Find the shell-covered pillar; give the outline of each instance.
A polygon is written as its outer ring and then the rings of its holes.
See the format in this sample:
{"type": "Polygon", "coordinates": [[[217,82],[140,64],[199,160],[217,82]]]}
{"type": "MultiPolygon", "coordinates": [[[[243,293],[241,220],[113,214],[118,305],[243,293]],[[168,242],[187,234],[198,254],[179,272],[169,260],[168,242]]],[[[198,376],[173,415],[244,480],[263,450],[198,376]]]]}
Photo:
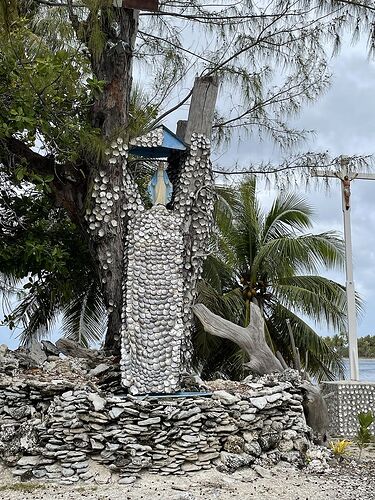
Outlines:
{"type": "Polygon", "coordinates": [[[127,226],[123,288],[122,335],[122,383],[133,394],[156,393],[172,393],[180,390],[180,377],[192,353],[191,341],[192,306],[196,297],[196,284],[201,275],[204,259],[206,255],[213,215],[213,181],[210,157],[210,139],[213,115],[217,93],[217,82],[211,78],[201,78],[196,81],[192,98],[185,138],[190,147],[186,153],[186,144],[162,126],[131,142],[130,153],[155,158],[167,158],[171,150],[183,152],[183,159],[180,163],[174,187],[175,193],[171,209],[159,204],[146,211],[139,201],[139,195],[136,189],[132,195],[134,184],[124,168],[124,186],[129,202],[124,209],[127,214],[127,226]]]}
{"type": "MultiPolygon", "coordinates": [[[[131,188],[129,174],[124,171],[125,185],[129,188],[128,203],[124,210],[136,209],[128,218],[128,227],[124,257],[125,270],[123,286],[122,339],[121,367],[122,371],[122,383],[133,394],[156,393],[172,393],[178,391],[180,387],[181,359],[181,346],[184,334],[183,319],[183,286],[184,282],[183,263],[184,237],[181,229],[182,221],[180,214],[167,209],[164,205],[156,205],[147,211],[137,203],[138,192],[131,193],[131,188]]],[[[168,154],[171,149],[186,149],[185,145],[164,127],[160,127],[131,142],[131,154],[153,157],[162,157],[168,154]]]]}
{"type": "Polygon", "coordinates": [[[181,349],[184,368],[189,369],[193,350],[191,340],[193,321],[192,307],[197,297],[197,284],[202,275],[203,264],[209,250],[210,234],[213,222],[214,202],[214,182],[210,157],[211,149],[211,134],[215,107],[218,91],[218,80],[214,77],[199,77],[195,81],[189,113],[186,126],[182,126],[184,142],[191,146],[179,167],[175,182],[176,191],[173,204],[174,211],[180,214],[183,221],[182,228],[184,243],[183,271],[184,275],[184,314],[183,319],[185,331],[181,349]]]}
{"type": "Polygon", "coordinates": [[[203,264],[207,254],[213,220],[214,202],[214,185],[210,159],[210,140],[202,134],[193,133],[190,140],[190,150],[183,164],[179,180],[179,187],[174,200],[174,210],[179,214],[184,222],[182,228],[184,243],[183,266],[184,288],[183,306],[184,310],[183,319],[185,330],[184,339],[181,347],[184,364],[188,368],[192,354],[191,333],[193,321],[192,308],[197,296],[197,283],[202,274],[203,264]]]}

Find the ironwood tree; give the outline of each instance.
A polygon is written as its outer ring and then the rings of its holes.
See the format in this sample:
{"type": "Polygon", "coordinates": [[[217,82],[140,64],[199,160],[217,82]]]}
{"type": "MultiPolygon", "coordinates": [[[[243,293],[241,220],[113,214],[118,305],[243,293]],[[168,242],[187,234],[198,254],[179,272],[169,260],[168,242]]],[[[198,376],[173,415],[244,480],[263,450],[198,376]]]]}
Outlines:
{"type": "MultiPolygon", "coordinates": [[[[62,309],[67,327],[76,332],[85,322],[92,333],[103,318],[95,309],[85,306],[95,299],[95,290],[100,289],[108,317],[106,347],[113,348],[121,323],[121,286],[127,219],[121,216],[122,208],[128,201],[124,192],[113,203],[113,213],[121,223],[106,237],[99,240],[91,237],[85,213],[91,197],[95,178],[103,170],[111,181],[121,179],[122,173],[118,164],[109,163],[106,151],[113,140],[119,137],[125,142],[165,120],[190,100],[193,76],[216,77],[221,81],[220,100],[213,126],[216,142],[229,141],[233,132],[269,135],[284,148],[304,138],[306,132],[288,128],[287,118],[298,111],[304,103],[315,99],[329,86],[326,47],[337,48],[342,33],[348,26],[354,34],[367,29],[371,50],[374,46],[374,9],[369,1],[294,2],[272,1],[260,7],[251,1],[237,2],[218,2],[217,6],[198,0],[161,0],[158,12],[129,9],[109,0],[0,0],[0,131],[2,247],[0,251],[3,290],[10,290],[17,280],[29,279],[23,290],[27,292],[20,307],[8,318],[11,323],[21,318],[25,321],[27,334],[42,334],[62,309]],[[108,251],[112,254],[109,273],[103,281],[102,270],[108,251]]],[[[139,165],[135,162],[130,173],[142,184],[139,165]]]]}

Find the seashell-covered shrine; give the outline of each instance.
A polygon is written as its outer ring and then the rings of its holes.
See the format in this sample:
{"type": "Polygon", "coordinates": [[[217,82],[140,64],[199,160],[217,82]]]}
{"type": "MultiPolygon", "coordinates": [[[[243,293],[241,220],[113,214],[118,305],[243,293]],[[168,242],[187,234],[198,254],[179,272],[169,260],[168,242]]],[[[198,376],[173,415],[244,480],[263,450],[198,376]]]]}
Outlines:
{"type": "Polygon", "coordinates": [[[179,391],[181,373],[191,365],[192,307],[197,295],[197,282],[201,277],[204,259],[207,255],[214,203],[214,187],[210,156],[210,139],[218,86],[217,77],[202,77],[195,80],[188,117],[184,127],[177,127],[178,136],[162,125],[137,138],[131,139],[128,146],[122,137],[114,140],[107,152],[106,163],[111,165],[111,177],[105,173],[105,168],[90,180],[92,187],[92,196],[86,203],[86,221],[91,240],[96,247],[100,268],[99,272],[108,313],[116,326],[109,331],[115,341],[121,336],[121,357],[122,382],[131,394],[172,393],[179,391]],[[163,161],[168,167],[160,163],[147,188],[153,207],[143,201],[129,163],[129,155],[163,161]]]}
{"type": "MultiPolygon", "coordinates": [[[[202,134],[193,133],[190,139],[190,147],[184,154],[173,188],[174,192],[172,202],[167,207],[163,204],[157,204],[147,210],[128,167],[129,148],[120,137],[114,141],[107,153],[108,162],[118,166],[118,178],[110,179],[103,169],[93,178],[92,199],[86,210],[86,219],[89,232],[103,248],[101,252],[101,279],[104,284],[113,278],[112,264],[117,256],[112,254],[110,240],[117,231],[123,231],[125,242],[123,261],[121,328],[121,364],[123,385],[133,394],[158,393],[172,393],[180,390],[180,377],[183,367],[187,365],[192,352],[190,339],[192,324],[192,306],[196,296],[196,285],[201,275],[210,232],[213,210],[213,179],[210,160],[210,140],[202,134]]],[[[157,148],[163,144],[163,128],[159,128],[131,141],[130,147],[157,148]]],[[[110,314],[116,305],[112,300],[107,310],[110,314]]]]}

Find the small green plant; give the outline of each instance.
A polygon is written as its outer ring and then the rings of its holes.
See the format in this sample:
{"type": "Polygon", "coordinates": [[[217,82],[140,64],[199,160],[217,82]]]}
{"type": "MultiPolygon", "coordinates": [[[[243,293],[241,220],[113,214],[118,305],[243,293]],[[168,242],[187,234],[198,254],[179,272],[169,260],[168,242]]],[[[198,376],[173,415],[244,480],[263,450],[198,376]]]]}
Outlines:
{"type": "Polygon", "coordinates": [[[368,411],[369,412],[362,412],[358,414],[357,419],[358,417],[359,429],[356,438],[356,442],[360,450],[359,455],[359,459],[361,459],[362,452],[365,447],[375,439],[369,428],[373,424],[374,420],[374,416],[372,412],[368,411]]]}
{"type": "Polygon", "coordinates": [[[336,459],[340,462],[344,459],[345,456],[349,454],[348,448],[352,443],[351,441],[344,439],[345,440],[334,441],[336,442],[331,441],[329,444],[330,448],[336,459]]]}

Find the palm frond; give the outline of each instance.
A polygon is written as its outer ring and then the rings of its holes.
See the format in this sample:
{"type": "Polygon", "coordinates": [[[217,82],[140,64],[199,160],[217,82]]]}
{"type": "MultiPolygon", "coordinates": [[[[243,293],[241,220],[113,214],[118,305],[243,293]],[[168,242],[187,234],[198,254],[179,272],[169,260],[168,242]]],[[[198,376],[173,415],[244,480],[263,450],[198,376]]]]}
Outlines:
{"type": "MultiPolygon", "coordinates": [[[[264,312],[266,322],[265,329],[267,341],[273,351],[280,350],[288,362],[292,360],[289,333],[285,319],[290,319],[303,360],[307,352],[309,357],[308,372],[319,378],[331,378],[342,373],[342,364],[340,359],[299,315],[338,331],[346,329],[346,300],[345,287],[317,274],[323,268],[342,268],[344,260],[344,243],[334,231],[317,234],[304,234],[305,230],[311,227],[312,208],[298,195],[283,193],[278,196],[268,214],[263,216],[256,198],[256,183],[254,178],[249,178],[235,188],[224,188],[226,203],[217,211],[215,234],[218,242],[204,268],[206,280],[201,285],[199,298],[211,311],[243,327],[246,320],[246,301],[255,297],[264,312]]],[[[241,363],[241,351],[233,343],[210,339],[197,325],[196,339],[197,345],[196,357],[205,368],[204,374],[211,373],[210,367],[220,368],[223,373],[238,377],[244,372],[241,363]],[[204,343],[204,354],[198,352],[204,343]]],[[[358,312],[361,306],[359,298],[357,304],[358,312]]]]}
{"type": "MultiPolygon", "coordinates": [[[[276,284],[273,285],[273,294],[276,299],[285,306],[299,312],[313,320],[316,324],[320,324],[338,331],[346,331],[347,327],[346,315],[347,301],[345,287],[327,278],[319,276],[293,276],[281,280],[276,284]]],[[[362,309],[362,304],[360,299],[357,295],[357,310],[359,314],[362,309]]]]}
{"type": "Polygon", "coordinates": [[[30,288],[26,295],[11,313],[13,319],[15,324],[21,323],[25,326],[19,336],[21,345],[29,344],[32,340],[38,340],[49,335],[57,320],[61,305],[61,296],[56,293],[55,283],[51,280],[46,280],[30,288]]]}
{"type": "Polygon", "coordinates": [[[305,364],[306,355],[307,353],[308,364],[307,369],[309,373],[320,381],[324,379],[333,380],[338,376],[342,377],[344,373],[344,366],[341,357],[329,346],[325,342],[310,326],[299,317],[287,308],[278,303],[274,303],[270,308],[266,314],[266,321],[268,330],[277,348],[282,354],[285,360],[291,364],[293,357],[289,337],[289,333],[286,320],[289,320],[294,335],[296,346],[299,350],[303,367],[305,364]]]}
{"type": "MultiPolygon", "coordinates": [[[[193,361],[196,368],[201,372],[203,377],[209,379],[220,374],[224,378],[229,378],[237,380],[241,379],[244,374],[243,364],[244,354],[238,345],[228,340],[213,336],[205,332],[201,324],[197,321],[193,336],[194,352],[193,361]]],[[[237,324],[244,325],[244,303],[241,292],[238,288],[223,294],[219,292],[206,281],[202,281],[199,285],[199,290],[198,301],[206,305],[210,310],[223,317],[237,324]]]]}
{"type": "Polygon", "coordinates": [[[107,316],[102,297],[97,286],[92,282],[88,289],[78,295],[63,308],[62,315],[62,332],[64,336],[86,347],[93,344],[96,344],[102,340],[105,334],[107,316]]]}
{"type": "Polygon", "coordinates": [[[286,193],[278,196],[275,200],[269,212],[265,218],[262,237],[261,239],[263,244],[273,239],[293,235],[295,231],[301,231],[305,230],[311,226],[311,218],[313,211],[303,198],[297,195],[286,193]]]}
{"type": "Polygon", "coordinates": [[[275,278],[280,278],[294,275],[302,272],[315,273],[319,271],[322,267],[329,268],[341,267],[344,260],[344,248],[342,240],[338,238],[335,232],[328,232],[315,235],[310,234],[296,237],[284,237],[271,240],[259,248],[259,251],[254,259],[252,272],[255,274],[264,272],[275,278]]]}

